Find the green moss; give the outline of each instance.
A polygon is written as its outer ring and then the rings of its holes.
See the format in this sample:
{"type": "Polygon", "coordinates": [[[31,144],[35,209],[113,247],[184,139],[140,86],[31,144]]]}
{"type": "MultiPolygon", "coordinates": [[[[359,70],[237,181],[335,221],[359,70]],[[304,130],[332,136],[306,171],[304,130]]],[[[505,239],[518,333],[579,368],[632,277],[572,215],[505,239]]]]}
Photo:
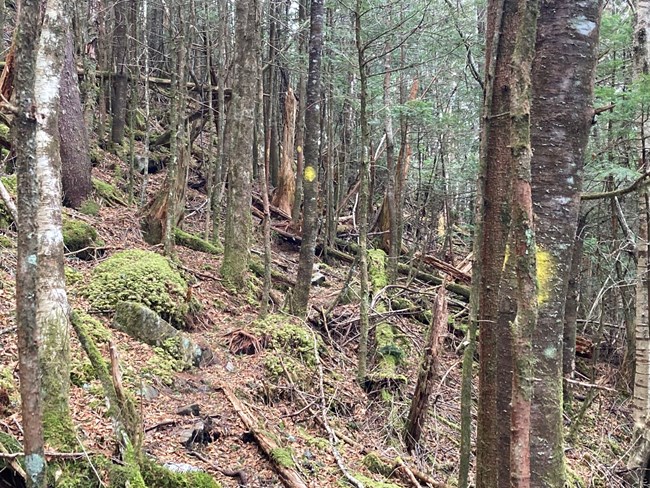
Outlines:
{"type": "Polygon", "coordinates": [[[99,215],[100,209],[100,204],[96,201],[92,199],[87,199],[82,203],[78,209],[80,213],[91,216],[95,216],[99,215]]]}
{"type": "Polygon", "coordinates": [[[158,378],[163,383],[169,387],[173,384],[176,373],[185,370],[187,365],[183,360],[176,359],[163,348],[156,347],[154,350],[154,354],[147,362],[143,370],[145,372],[158,378]]]}
{"type": "Polygon", "coordinates": [[[4,235],[0,235],[0,247],[3,248],[8,248],[10,249],[15,247],[14,241],[10,238],[9,237],[4,235]]]}
{"type": "Polygon", "coordinates": [[[112,205],[116,205],[127,206],[127,202],[125,197],[116,187],[97,178],[93,178],[92,181],[93,185],[96,195],[102,199],[107,203],[112,205]]]}
{"type": "Polygon", "coordinates": [[[362,462],[365,467],[372,473],[379,474],[385,477],[389,477],[394,471],[394,467],[389,464],[385,462],[374,452],[370,452],[364,457],[362,462]]]}
{"type": "Polygon", "coordinates": [[[173,472],[149,459],[146,459],[141,462],[141,470],[143,478],[147,486],[158,488],[221,488],[221,484],[216,481],[208,474],[204,472],[193,472],[181,473],[173,472]]]}
{"type": "Polygon", "coordinates": [[[201,252],[218,255],[223,253],[223,248],[207,241],[193,234],[189,233],[175,227],[174,234],[175,243],[181,246],[201,252]]]}
{"type": "Polygon", "coordinates": [[[58,488],[91,488],[101,486],[94,471],[90,465],[85,461],[65,462],[52,462],[48,463],[48,486],[52,486],[58,488]]]}
{"type": "Polygon", "coordinates": [[[388,285],[388,280],[386,272],[386,253],[380,249],[368,250],[368,268],[371,287],[375,294],[388,285]]]}
{"type": "Polygon", "coordinates": [[[14,197],[17,195],[17,177],[14,173],[13,175],[5,176],[1,178],[2,182],[10,194],[14,197]]]}
{"type": "MultiPolygon", "coordinates": [[[[401,488],[401,486],[396,484],[382,481],[376,481],[362,474],[358,473],[352,473],[355,479],[359,481],[367,488],[401,488]]],[[[337,483],[341,488],[348,488],[353,485],[345,478],[341,478],[337,483]]]]}
{"type": "Polygon", "coordinates": [[[101,343],[107,343],[111,341],[113,337],[112,332],[101,321],[84,312],[78,311],[76,313],[81,325],[92,340],[101,343]]]}
{"type": "Polygon", "coordinates": [[[91,250],[87,250],[87,248],[101,247],[105,244],[99,237],[96,230],[91,226],[82,221],[71,219],[63,219],[63,229],[62,227],[64,245],[68,252],[77,252],[77,257],[84,259],[92,259],[94,254],[91,250]]]}
{"type": "Polygon", "coordinates": [[[65,275],[66,287],[73,287],[77,284],[83,281],[83,273],[69,266],[65,266],[64,271],[65,275]]]}
{"type": "MultiPolygon", "coordinates": [[[[315,366],[314,345],[314,335],[310,328],[297,318],[285,315],[275,314],[266,317],[257,321],[253,324],[253,330],[267,337],[271,348],[287,353],[311,366],[315,366]]],[[[316,335],[317,346],[321,352],[325,350],[321,339],[316,335]]]]}
{"type": "Polygon", "coordinates": [[[90,383],[95,377],[94,368],[88,359],[85,355],[81,358],[72,355],[70,366],[70,380],[72,384],[78,387],[82,387],[85,385],[90,383]]]}
{"type": "Polygon", "coordinates": [[[180,274],[172,268],[169,261],[164,257],[152,252],[140,250],[128,250],[116,254],[99,265],[94,269],[91,281],[83,292],[90,301],[92,307],[102,311],[111,311],[119,301],[131,301],[147,306],[173,325],[179,327],[183,326],[191,308],[186,300],[188,286],[180,274]]]}
{"type": "MultiPolygon", "coordinates": [[[[3,201],[0,198],[0,228],[8,229],[14,222],[13,217],[9,211],[6,207],[3,201]]],[[[2,182],[11,196],[15,199],[17,192],[17,179],[15,174],[13,175],[7,176],[0,178],[2,182]]]]}
{"type": "Polygon", "coordinates": [[[271,456],[276,463],[283,467],[292,469],[295,468],[295,463],[293,459],[291,449],[287,448],[281,448],[277,447],[271,451],[271,456]]]}
{"type": "Polygon", "coordinates": [[[50,408],[43,411],[43,425],[46,443],[54,448],[58,450],[63,450],[68,449],[73,451],[78,448],[79,444],[76,434],[74,425],[68,409],[58,409],[50,408]]]}

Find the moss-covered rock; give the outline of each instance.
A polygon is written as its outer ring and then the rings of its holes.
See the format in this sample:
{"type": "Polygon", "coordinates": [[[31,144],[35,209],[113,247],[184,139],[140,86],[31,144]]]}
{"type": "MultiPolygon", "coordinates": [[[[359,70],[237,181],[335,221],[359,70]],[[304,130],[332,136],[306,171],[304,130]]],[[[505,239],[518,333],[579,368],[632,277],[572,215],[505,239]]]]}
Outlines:
{"type": "Polygon", "coordinates": [[[277,350],[296,358],[300,360],[309,366],[315,366],[314,341],[316,336],[317,346],[321,352],[325,350],[322,341],[318,335],[314,335],[313,331],[300,320],[292,316],[275,314],[266,317],[257,321],[253,325],[253,329],[267,338],[267,342],[271,349],[277,350]]]}
{"type": "Polygon", "coordinates": [[[161,348],[175,359],[181,361],[184,366],[182,369],[187,369],[193,366],[198,366],[207,357],[212,355],[211,351],[194,343],[188,336],[180,332],[149,308],[139,303],[122,301],[116,305],[113,326],[135,338],[152,346],[161,348]]]}
{"type": "Polygon", "coordinates": [[[95,255],[93,248],[104,246],[104,242],[100,239],[96,230],[88,224],[79,220],[64,218],[62,227],[64,246],[68,252],[74,252],[77,257],[81,259],[88,260],[93,259],[95,255]]]}
{"type": "Polygon", "coordinates": [[[214,480],[209,474],[199,471],[194,471],[181,473],[172,471],[160,465],[149,459],[145,459],[141,464],[141,470],[144,481],[148,487],[163,488],[221,488],[221,484],[214,480]]]}
{"type": "Polygon", "coordinates": [[[201,252],[218,255],[223,253],[223,248],[207,241],[193,234],[189,233],[175,227],[174,234],[175,243],[181,246],[201,252]]]}
{"type": "Polygon", "coordinates": [[[362,462],[365,467],[372,473],[379,474],[385,477],[389,477],[394,471],[394,466],[384,461],[374,452],[370,452],[364,457],[362,462]]]}
{"type": "Polygon", "coordinates": [[[149,308],[176,327],[183,328],[190,312],[190,303],[186,300],[188,287],[186,281],[171,265],[167,258],[150,251],[136,250],[129,250],[115,254],[95,268],[90,282],[83,292],[89,300],[92,307],[101,311],[111,311],[121,301],[128,301],[142,304],[149,308]]]}
{"type": "Polygon", "coordinates": [[[319,335],[315,336],[309,327],[297,318],[278,314],[269,316],[254,323],[251,327],[257,336],[262,336],[267,346],[267,350],[264,357],[264,363],[267,375],[273,382],[287,375],[291,381],[305,386],[313,380],[316,364],[314,349],[314,337],[316,337],[317,345],[321,354],[325,349],[319,335]]]}
{"type": "Polygon", "coordinates": [[[114,186],[99,179],[93,177],[92,182],[96,195],[109,205],[113,206],[117,205],[126,206],[128,205],[126,198],[121,191],[114,186]]]}

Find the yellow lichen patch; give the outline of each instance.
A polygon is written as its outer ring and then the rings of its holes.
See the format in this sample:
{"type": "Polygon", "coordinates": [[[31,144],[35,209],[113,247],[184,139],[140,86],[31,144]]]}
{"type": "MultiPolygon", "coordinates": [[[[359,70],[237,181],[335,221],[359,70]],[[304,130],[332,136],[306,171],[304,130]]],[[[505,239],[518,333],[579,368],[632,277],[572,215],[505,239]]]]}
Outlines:
{"type": "Polygon", "coordinates": [[[311,166],[306,166],[304,172],[304,179],[308,182],[313,182],[316,178],[316,172],[315,168],[311,166]]]}
{"type": "Polygon", "coordinates": [[[538,305],[544,304],[549,298],[551,293],[550,289],[555,271],[556,264],[552,255],[547,251],[538,246],[536,252],[537,276],[538,285],[537,290],[537,297],[538,305]]]}

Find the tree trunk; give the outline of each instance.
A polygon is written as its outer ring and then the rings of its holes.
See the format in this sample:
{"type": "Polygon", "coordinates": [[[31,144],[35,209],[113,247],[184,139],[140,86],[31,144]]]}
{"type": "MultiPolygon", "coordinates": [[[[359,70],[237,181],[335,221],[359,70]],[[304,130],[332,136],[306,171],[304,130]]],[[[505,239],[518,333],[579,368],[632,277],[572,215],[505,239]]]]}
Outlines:
{"type": "Polygon", "coordinates": [[[117,0],[114,7],[115,19],[115,24],[113,41],[114,49],[113,61],[115,65],[115,70],[113,78],[112,95],[112,116],[111,141],[116,144],[121,144],[123,140],[125,131],[127,106],[128,90],[127,56],[128,52],[127,21],[127,0],[117,0]]]}
{"type": "Polygon", "coordinates": [[[34,217],[38,209],[38,182],[31,175],[35,174],[37,121],[32,112],[35,102],[35,82],[36,56],[40,31],[40,0],[23,0],[19,14],[15,44],[15,55],[19,62],[15,71],[15,81],[16,103],[19,111],[16,117],[16,137],[15,142],[17,165],[18,189],[17,205],[20,218],[17,223],[18,231],[16,286],[16,317],[18,340],[21,403],[23,422],[23,443],[25,456],[28,488],[44,487],[46,482],[42,409],[41,382],[39,363],[39,349],[42,325],[37,319],[37,305],[34,299],[37,291],[37,279],[38,223],[34,217]]]}
{"type": "Polygon", "coordinates": [[[493,0],[488,3],[487,20],[486,73],[486,90],[484,100],[481,157],[481,165],[478,183],[478,208],[476,238],[476,267],[481,269],[474,275],[472,295],[476,295],[478,309],[476,318],[480,326],[479,355],[480,359],[478,423],[477,430],[477,461],[476,488],[496,488],[500,463],[509,463],[509,451],[500,451],[497,442],[497,395],[497,321],[499,313],[499,288],[509,230],[510,210],[509,204],[512,169],[510,147],[510,118],[497,115],[510,112],[510,65],[517,30],[516,17],[516,0],[493,0]]]}
{"type": "Polygon", "coordinates": [[[583,258],[584,237],[585,217],[580,217],[578,223],[571,261],[570,277],[568,282],[567,295],[565,306],[564,319],[563,350],[563,403],[565,411],[572,401],[572,394],[569,381],[568,380],[573,378],[575,369],[575,361],[579,290],[582,256],[583,258]]]}
{"type": "Polygon", "coordinates": [[[40,37],[40,1],[22,3],[17,42],[17,57],[16,90],[18,107],[16,148],[18,163],[18,213],[17,319],[19,340],[21,388],[27,477],[28,486],[44,486],[46,462],[43,453],[43,433],[50,444],[59,447],[70,447],[74,438],[68,405],[69,377],[69,309],[65,287],[61,214],[62,195],[60,181],[61,164],[58,135],[59,90],[64,59],[68,22],[66,17],[68,6],[64,0],[48,1],[40,37]]]}
{"type": "Polygon", "coordinates": [[[282,153],[278,177],[278,184],[273,195],[272,204],[280,209],[287,214],[291,215],[291,210],[293,206],[295,193],[295,176],[293,168],[296,114],[296,100],[292,89],[290,87],[286,93],[285,102],[285,109],[282,153]]]}
{"type": "MultiPolygon", "coordinates": [[[[511,128],[511,148],[514,167],[513,180],[512,225],[511,229],[510,248],[516,270],[516,317],[510,326],[512,333],[512,397],[511,402],[510,475],[506,486],[514,488],[527,488],[531,487],[530,472],[530,420],[533,389],[533,370],[532,339],[537,319],[537,275],[535,253],[535,233],[533,227],[533,214],[531,190],[531,146],[530,135],[531,67],[535,51],[536,27],[538,12],[538,0],[520,0],[518,7],[520,27],[517,34],[512,66],[512,90],[510,110],[511,128]]],[[[500,478],[499,485],[504,485],[500,478]]]]}
{"type": "MultiPolygon", "coordinates": [[[[637,440],[628,462],[628,468],[634,470],[639,480],[648,476],[641,471],[647,469],[650,453],[650,427],[647,423],[650,419],[650,328],[648,312],[649,301],[648,256],[648,248],[650,241],[649,229],[650,195],[646,186],[639,191],[638,202],[639,226],[637,245],[637,266],[635,336],[635,375],[632,411],[635,424],[634,433],[637,440]]],[[[637,79],[642,80],[650,74],[650,46],[648,46],[648,37],[650,33],[650,2],[646,0],[636,0],[636,21],[634,41],[634,66],[637,79]]],[[[641,115],[640,140],[640,149],[641,171],[646,172],[650,167],[650,155],[645,141],[650,131],[650,115],[644,105],[641,115]]]]}
{"type": "Polygon", "coordinates": [[[447,326],[448,316],[446,290],[443,284],[439,289],[433,307],[433,315],[421,362],[414,394],[411,404],[405,430],[405,440],[408,450],[412,452],[419,441],[427,415],[430,397],[435,385],[441,347],[440,341],[443,336],[447,326]]]}
{"type": "Polygon", "coordinates": [[[230,138],[226,153],[230,161],[228,173],[227,209],[224,238],[224,256],[221,268],[221,274],[226,283],[237,289],[243,289],[246,284],[247,278],[251,232],[250,207],[252,190],[251,181],[253,166],[253,137],[255,106],[257,95],[257,61],[255,57],[259,40],[260,5],[258,0],[247,0],[236,3],[235,20],[235,44],[234,79],[228,123],[230,138]]]}
{"type": "Polygon", "coordinates": [[[305,120],[305,145],[304,149],[305,165],[302,176],[304,196],[303,215],[303,230],[296,285],[293,291],[292,307],[295,314],[304,315],[307,310],[313,270],[314,254],[318,229],[318,178],[320,135],[319,125],[320,113],[320,77],[323,40],[324,11],[323,0],[312,0],[311,11],[309,50],[309,68],[307,82],[307,94],[305,120]]]}
{"type": "MultiPolygon", "coordinates": [[[[296,165],[296,175],[294,199],[291,215],[292,215],[292,226],[296,229],[300,229],[301,206],[303,202],[304,143],[307,90],[307,79],[301,69],[298,84],[298,107],[297,112],[295,141],[297,158],[296,165]]],[[[299,10],[299,24],[304,25],[307,15],[306,8],[307,0],[300,0],[298,8],[299,10]]],[[[305,29],[301,27],[299,35],[299,53],[304,53],[307,49],[307,45],[305,29]]]]}
{"type": "Polygon", "coordinates": [[[562,434],[562,345],[565,303],[579,210],[582,170],[593,113],[592,102],[597,45],[602,1],[585,3],[546,0],[541,3],[537,37],[536,58],[533,67],[533,91],[531,139],[533,151],[532,166],[532,185],[537,241],[538,299],[539,316],[533,339],[533,351],[535,359],[535,377],[531,424],[531,486],[564,487],[564,458],[562,434]]]}
{"type": "Polygon", "coordinates": [[[357,51],[360,82],[359,94],[360,102],[361,154],[359,198],[360,217],[359,222],[359,249],[360,289],[361,293],[360,306],[360,325],[358,355],[357,380],[360,385],[365,385],[367,373],[368,339],[369,331],[369,292],[367,243],[368,231],[368,211],[370,164],[370,132],[367,113],[368,83],[368,76],[365,55],[365,47],[362,40],[362,0],[357,0],[355,15],[355,36],[357,51]]]}
{"type": "Polygon", "coordinates": [[[88,139],[80,97],[78,76],[74,56],[74,49],[72,32],[68,32],[65,48],[65,60],[61,79],[60,94],[61,112],[64,116],[59,118],[60,149],[62,165],[61,179],[65,205],[76,209],[88,198],[92,191],[91,171],[92,167],[89,151],[88,139]]]}

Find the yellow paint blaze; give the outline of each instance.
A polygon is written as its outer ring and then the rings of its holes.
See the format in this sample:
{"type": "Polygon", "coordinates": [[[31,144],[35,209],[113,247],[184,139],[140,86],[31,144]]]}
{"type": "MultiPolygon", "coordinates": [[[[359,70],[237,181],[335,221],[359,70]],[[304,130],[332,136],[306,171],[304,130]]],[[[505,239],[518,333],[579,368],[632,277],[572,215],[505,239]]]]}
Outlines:
{"type": "Polygon", "coordinates": [[[302,146],[298,145],[296,148],[297,153],[301,153],[302,151],[302,146]]]}
{"type": "Polygon", "coordinates": [[[311,166],[306,166],[304,172],[304,179],[308,182],[313,182],[316,178],[316,170],[311,166]]]}
{"type": "Polygon", "coordinates": [[[538,286],[537,289],[537,297],[538,305],[544,304],[549,298],[551,294],[551,288],[556,266],[553,256],[547,251],[538,246],[536,253],[537,275],[538,286]]]}

